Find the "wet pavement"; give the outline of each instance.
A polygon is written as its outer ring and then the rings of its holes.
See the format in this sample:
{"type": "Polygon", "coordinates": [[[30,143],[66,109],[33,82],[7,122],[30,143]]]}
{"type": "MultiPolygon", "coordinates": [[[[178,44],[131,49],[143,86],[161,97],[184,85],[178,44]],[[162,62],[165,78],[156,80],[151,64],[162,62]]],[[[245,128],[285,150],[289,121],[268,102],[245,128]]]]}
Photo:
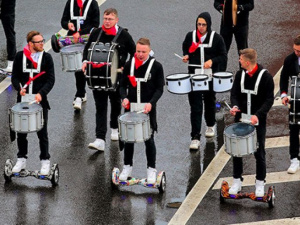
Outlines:
{"type": "MultiPolygon", "coordinates": [[[[189,105],[186,95],[175,95],[165,91],[158,104],[158,132],[155,136],[157,151],[157,169],[166,171],[167,187],[165,194],[159,194],[158,189],[151,189],[140,186],[123,187],[113,191],[111,184],[111,172],[114,167],[123,168],[123,152],[119,152],[118,143],[109,141],[110,128],[106,140],[106,148],[104,153],[88,150],[87,145],[95,139],[95,108],[91,91],[87,89],[88,99],[80,113],[74,113],[72,103],[75,90],[74,74],[62,72],[59,54],[55,53],[51,50],[55,65],[56,83],[49,96],[50,105],[48,130],[49,132],[51,163],[58,163],[60,171],[59,185],[53,189],[49,181],[43,181],[30,177],[21,179],[14,178],[11,183],[5,184],[4,178],[0,176],[0,184],[4,184],[0,191],[0,224],[167,224],[178,209],[167,207],[168,203],[175,201],[181,201],[186,197],[223,144],[223,128],[232,121],[225,106],[217,114],[217,137],[208,140],[202,135],[200,151],[190,151],[188,147],[190,142],[189,105]]],[[[185,65],[173,53],[181,54],[181,45],[186,33],[195,28],[195,19],[201,11],[210,11],[213,21],[213,29],[219,32],[220,15],[208,1],[189,1],[189,5],[183,1],[153,1],[149,2],[134,0],[123,2],[112,0],[100,6],[101,15],[106,7],[116,7],[119,11],[120,25],[128,28],[135,41],[142,36],[150,37],[156,59],[163,64],[165,75],[188,71],[185,65]]],[[[268,2],[259,1],[255,2],[255,9],[250,14],[250,26],[249,45],[258,50],[258,59],[273,75],[279,70],[285,57],[292,49],[292,39],[300,32],[299,23],[295,19],[298,14],[300,1],[288,0],[284,2],[276,0],[272,2],[272,8],[268,2]]],[[[249,200],[235,201],[228,200],[225,204],[219,204],[219,190],[211,190],[206,194],[187,224],[227,224],[283,218],[297,217],[300,213],[296,206],[299,194],[295,191],[299,182],[288,183],[276,184],[277,198],[276,207],[270,211],[265,204],[253,202],[249,200]]],[[[25,36],[29,30],[36,29],[42,32],[47,41],[53,33],[60,30],[60,21],[65,1],[54,0],[43,2],[31,0],[29,5],[26,1],[17,1],[16,15],[17,49],[21,50],[25,44],[25,36]]],[[[7,110],[15,104],[16,92],[10,87],[0,94],[0,114],[2,125],[0,132],[2,151],[0,159],[0,168],[4,168],[5,161],[9,158],[16,162],[17,145],[9,141],[8,118],[7,110]]],[[[271,110],[268,122],[268,137],[287,135],[287,109],[280,106],[271,110]]],[[[288,164],[288,147],[282,148],[268,149],[268,172],[285,171],[288,164]]],[[[143,144],[136,144],[135,149],[133,175],[139,178],[146,177],[146,158],[143,144]]],[[[29,150],[27,168],[31,170],[40,169],[38,141],[36,134],[29,134],[29,150]]],[[[228,70],[234,72],[238,69],[238,57],[234,41],[229,53],[228,70]]],[[[246,157],[244,171],[248,174],[254,174],[254,157],[246,157]]],[[[0,43],[0,67],[5,67],[5,42],[0,43]]],[[[229,161],[219,177],[231,176],[233,162],[229,161]]],[[[219,101],[229,101],[229,93],[221,93],[216,95],[219,101]]],[[[201,130],[204,135],[206,127],[204,123],[201,130]]],[[[250,191],[254,186],[245,188],[250,191]]],[[[4,38],[2,28],[0,34],[4,38]]]]}

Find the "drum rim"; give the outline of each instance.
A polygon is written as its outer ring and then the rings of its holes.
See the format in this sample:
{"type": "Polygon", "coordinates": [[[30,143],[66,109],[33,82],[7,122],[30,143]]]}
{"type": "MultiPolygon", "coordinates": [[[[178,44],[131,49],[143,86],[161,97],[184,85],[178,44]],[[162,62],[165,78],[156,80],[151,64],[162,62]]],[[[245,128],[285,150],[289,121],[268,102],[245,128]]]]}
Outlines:
{"type": "Polygon", "coordinates": [[[191,75],[191,80],[201,81],[208,80],[208,75],[204,74],[193,74],[195,75],[191,75]],[[204,76],[207,78],[198,78],[195,76],[204,76]]]}
{"type": "Polygon", "coordinates": [[[79,54],[77,53],[82,53],[84,49],[85,45],[85,44],[78,43],[76,44],[68,45],[61,48],[60,51],[60,52],[63,56],[64,54],[61,53],[75,53],[79,54]],[[70,52],[69,52],[64,51],[64,49],[68,49],[72,47],[76,47],[79,46],[83,46],[82,50],[79,51],[79,50],[74,51],[70,52]]]}
{"type": "Polygon", "coordinates": [[[238,137],[240,139],[244,139],[249,137],[256,133],[256,129],[255,126],[247,123],[241,122],[236,122],[238,123],[233,123],[229,125],[227,125],[224,129],[223,134],[227,137],[232,139],[236,138],[235,139],[238,137]],[[253,127],[254,129],[252,132],[244,136],[239,136],[233,137],[225,132],[227,128],[234,125],[235,124],[237,124],[240,123],[248,125],[253,127]]]}
{"type": "Polygon", "coordinates": [[[228,71],[224,71],[226,72],[217,72],[212,74],[213,77],[220,78],[229,78],[233,77],[233,73],[228,71]],[[217,74],[221,74],[219,73],[226,73],[227,75],[222,76],[217,74]],[[229,75],[230,74],[232,75],[229,75]]]}
{"type": "Polygon", "coordinates": [[[29,104],[28,103],[30,102],[19,102],[17,103],[10,108],[10,111],[16,114],[21,114],[25,115],[30,114],[34,114],[38,112],[42,112],[43,110],[42,106],[40,104],[34,103],[29,106],[33,109],[34,106],[35,111],[16,111],[18,110],[14,109],[15,105],[16,107],[25,103],[29,104]]]}
{"type": "Polygon", "coordinates": [[[174,81],[183,80],[190,78],[191,78],[191,74],[189,73],[173,73],[175,74],[170,74],[166,76],[166,80],[170,80],[174,81]],[[177,75],[178,74],[184,74],[187,76],[180,78],[168,78],[173,75],[177,75]]]}
{"type": "MultiPolygon", "coordinates": [[[[124,123],[126,122],[124,120],[120,120],[122,119],[120,118],[126,114],[131,113],[133,112],[125,112],[125,113],[118,116],[118,121],[121,123],[126,124],[140,124],[150,120],[150,118],[149,114],[142,113],[141,115],[143,115],[143,114],[147,116],[144,118],[143,117],[141,121],[132,121],[124,123]]],[[[135,114],[138,114],[135,112],[134,110],[135,114]]]]}

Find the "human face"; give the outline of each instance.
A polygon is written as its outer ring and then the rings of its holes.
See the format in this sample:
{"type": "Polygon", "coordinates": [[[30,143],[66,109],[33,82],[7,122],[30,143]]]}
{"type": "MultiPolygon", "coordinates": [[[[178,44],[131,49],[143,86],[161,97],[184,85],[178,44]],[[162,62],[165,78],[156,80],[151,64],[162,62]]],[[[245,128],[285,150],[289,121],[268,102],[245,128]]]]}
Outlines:
{"type": "Polygon", "coordinates": [[[241,68],[242,68],[247,70],[250,64],[250,62],[242,55],[240,55],[239,59],[240,65],[241,63],[241,68]]]}
{"type": "Polygon", "coordinates": [[[147,60],[148,57],[151,50],[150,46],[146,45],[142,45],[138,43],[136,46],[136,56],[139,60],[143,61],[147,60]]]}
{"type": "Polygon", "coordinates": [[[198,18],[197,23],[197,27],[201,35],[203,35],[207,33],[207,22],[202,18],[198,18]]]}
{"type": "Polygon", "coordinates": [[[32,39],[29,43],[29,45],[31,52],[39,52],[43,51],[44,47],[44,44],[45,40],[44,40],[42,35],[37,35],[32,38],[32,39]]]}
{"type": "Polygon", "coordinates": [[[108,29],[114,27],[117,23],[119,19],[118,18],[114,13],[110,13],[112,14],[104,14],[103,17],[103,24],[106,29],[108,29]]]}
{"type": "Polygon", "coordinates": [[[300,45],[296,45],[294,44],[293,46],[294,52],[297,57],[300,57],[300,45]]]}

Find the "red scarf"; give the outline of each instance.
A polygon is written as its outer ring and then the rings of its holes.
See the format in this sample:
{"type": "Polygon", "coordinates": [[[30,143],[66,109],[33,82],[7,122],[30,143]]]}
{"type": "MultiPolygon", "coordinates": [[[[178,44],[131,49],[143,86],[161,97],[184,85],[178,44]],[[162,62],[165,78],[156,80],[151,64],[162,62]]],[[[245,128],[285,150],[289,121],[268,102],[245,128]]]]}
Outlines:
{"type": "Polygon", "coordinates": [[[257,63],[254,68],[252,70],[247,73],[251,78],[253,75],[254,75],[258,68],[258,67],[257,63]]]}
{"type": "Polygon", "coordinates": [[[24,54],[27,58],[28,59],[32,62],[34,68],[36,69],[37,67],[37,62],[34,61],[31,56],[31,51],[29,49],[29,45],[26,45],[23,50],[24,54]]]}
{"type": "Polygon", "coordinates": [[[84,15],[83,14],[83,4],[82,0],[77,0],[77,4],[80,9],[80,16],[84,15]]]}
{"type": "Polygon", "coordinates": [[[139,60],[136,56],[136,52],[134,56],[135,62],[135,68],[138,69],[142,64],[143,66],[143,61],[139,60]]]}
{"type": "Polygon", "coordinates": [[[189,49],[189,53],[191,53],[195,52],[199,45],[200,44],[202,44],[201,39],[201,37],[204,35],[200,34],[199,30],[198,29],[196,33],[199,40],[199,42],[198,43],[192,42],[192,44],[189,49]]]}
{"type": "Polygon", "coordinates": [[[106,34],[107,35],[111,35],[115,36],[117,34],[116,27],[114,26],[110,28],[108,28],[108,29],[103,26],[105,25],[102,25],[102,29],[106,34]]]}

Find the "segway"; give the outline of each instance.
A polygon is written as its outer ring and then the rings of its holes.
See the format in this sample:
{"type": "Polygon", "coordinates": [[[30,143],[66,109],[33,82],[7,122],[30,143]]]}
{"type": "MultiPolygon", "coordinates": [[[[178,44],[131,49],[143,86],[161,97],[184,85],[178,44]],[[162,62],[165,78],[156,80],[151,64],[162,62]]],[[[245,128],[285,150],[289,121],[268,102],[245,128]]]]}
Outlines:
{"type": "Polygon", "coordinates": [[[267,193],[262,197],[257,197],[254,192],[246,193],[248,192],[240,192],[237,194],[229,194],[229,186],[227,181],[223,181],[222,184],[220,192],[220,202],[223,203],[225,202],[225,199],[241,199],[248,198],[254,201],[266,203],[268,203],[269,207],[269,208],[273,208],[275,203],[275,188],[274,186],[270,186],[267,193]]]}
{"type": "Polygon", "coordinates": [[[24,178],[30,176],[34,177],[41,180],[47,180],[51,181],[53,187],[58,185],[59,177],[59,171],[58,164],[53,164],[48,175],[42,175],[41,176],[40,171],[30,171],[26,169],[21,170],[19,173],[14,173],[12,172],[13,164],[12,160],[8,159],[7,159],[5,164],[4,175],[5,181],[8,183],[12,181],[12,177],[19,178],[24,178]]]}
{"type": "Polygon", "coordinates": [[[125,181],[120,181],[119,179],[120,171],[118,168],[114,168],[112,172],[112,187],[127,186],[137,185],[141,185],[148,188],[156,188],[158,189],[160,193],[164,193],[166,188],[166,176],[164,171],[159,172],[157,176],[157,179],[155,184],[148,184],[146,178],[141,179],[130,177],[125,181]]]}

